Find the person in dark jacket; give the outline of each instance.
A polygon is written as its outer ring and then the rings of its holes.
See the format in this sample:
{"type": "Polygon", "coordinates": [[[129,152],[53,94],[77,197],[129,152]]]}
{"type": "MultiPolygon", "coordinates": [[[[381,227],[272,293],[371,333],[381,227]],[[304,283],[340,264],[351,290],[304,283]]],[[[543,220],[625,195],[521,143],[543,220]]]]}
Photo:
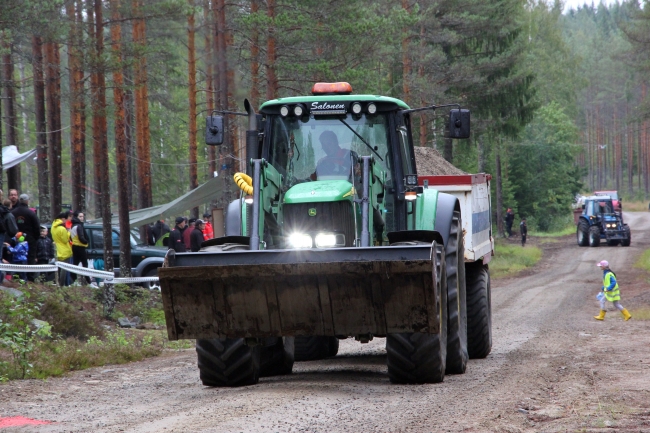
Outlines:
{"type": "MultiPolygon", "coordinates": [[[[48,231],[47,227],[41,226],[40,235],[39,239],[37,241],[37,264],[42,265],[53,264],[56,260],[56,251],[54,243],[50,237],[48,237],[48,231]]],[[[55,278],[55,272],[46,272],[39,275],[45,282],[53,282],[55,278]]]]}
{"type": "Polygon", "coordinates": [[[521,243],[522,247],[525,246],[526,242],[528,229],[527,228],[526,218],[522,218],[520,225],[521,243]]]}
{"type": "Polygon", "coordinates": [[[198,252],[201,248],[201,243],[204,241],[203,230],[205,227],[204,221],[198,219],[195,221],[195,225],[190,235],[190,239],[191,249],[192,252],[198,252]]]}
{"type": "MultiPolygon", "coordinates": [[[[40,235],[40,222],[35,212],[29,208],[29,196],[26,194],[21,194],[17,205],[12,210],[19,231],[23,233],[28,244],[29,248],[27,260],[27,264],[31,265],[36,264],[36,242],[40,235]]],[[[30,281],[34,281],[35,275],[34,273],[28,273],[27,278],[30,281]]]]}
{"type": "MultiPolygon", "coordinates": [[[[80,263],[83,268],[88,268],[87,249],[89,244],[84,227],[85,217],[84,213],[76,210],[73,214],[72,223],[70,234],[72,244],[73,264],[77,267],[80,263]]],[[[77,278],[77,274],[71,273],[71,279],[74,284],[77,278]]],[[[84,276],[81,280],[82,284],[86,284],[86,278],[84,276]]]]}
{"type": "Polygon", "coordinates": [[[185,218],[179,216],[176,219],[176,224],[174,228],[171,232],[169,238],[169,248],[173,249],[177,252],[187,252],[187,250],[183,238],[183,234],[186,229],[186,223],[185,218]]]}
{"type": "Polygon", "coordinates": [[[161,220],[156,221],[152,229],[152,233],[154,238],[154,244],[163,236],[171,231],[169,226],[165,223],[164,219],[159,219],[161,220]]]}
{"type": "Polygon", "coordinates": [[[506,227],[506,231],[508,235],[508,237],[512,237],[512,228],[515,217],[514,213],[511,208],[508,208],[506,214],[505,219],[506,227]]]}

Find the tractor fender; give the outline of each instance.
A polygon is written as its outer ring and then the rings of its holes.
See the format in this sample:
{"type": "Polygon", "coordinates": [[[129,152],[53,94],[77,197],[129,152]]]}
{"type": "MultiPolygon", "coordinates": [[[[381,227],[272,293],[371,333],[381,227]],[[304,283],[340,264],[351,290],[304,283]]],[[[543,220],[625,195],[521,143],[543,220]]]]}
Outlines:
{"type": "Polygon", "coordinates": [[[227,208],[226,216],[225,220],[225,236],[242,236],[242,216],[241,201],[237,199],[230,202],[227,208]]]}
{"type": "MultiPolygon", "coordinates": [[[[444,245],[447,246],[453,218],[453,211],[461,211],[458,199],[453,195],[440,192],[438,195],[434,228],[436,232],[440,233],[444,241],[444,245]]],[[[460,216],[464,218],[464,215],[460,216]]]]}
{"type": "Polygon", "coordinates": [[[163,265],[164,257],[148,257],[141,261],[138,265],[133,271],[133,277],[140,277],[142,276],[151,269],[160,267],[163,265]]]}

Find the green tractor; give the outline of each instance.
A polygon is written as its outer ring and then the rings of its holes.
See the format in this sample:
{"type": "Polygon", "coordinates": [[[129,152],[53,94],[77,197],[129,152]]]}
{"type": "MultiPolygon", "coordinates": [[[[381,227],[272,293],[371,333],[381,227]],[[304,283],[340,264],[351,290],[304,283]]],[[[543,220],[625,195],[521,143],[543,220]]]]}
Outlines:
{"type": "MultiPolygon", "coordinates": [[[[250,164],[247,172],[234,175],[243,193],[227,207],[224,237],[204,242],[199,253],[176,253],[171,249],[159,274],[169,339],[196,339],[199,371],[204,386],[238,386],[258,383],[259,377],[290,373],[295,360],[319,359],[337,354],[339,339],[352,337],[364,344],[376,337],[386,337],[388,376],[393,383],[440,383],[446,374],[464,374],[469,353],[489,353],[491,332],[479,332],[468,340],[467,322],[490,324],[486,290],[471,291],[477,299],[466,299],[465,269],[461,209],[458,198],[418,184],[411,130],[411,114],[450,106],[448,137],[468,138],[470,111],[451,105],[410,109],[401,99],[372,95],[354,95],[348,83],[322,83],[314,85],[311,95],[266,101],[257,112],[245,101],[248,119],[247,152],[250,164]],[[471,309],[476,317],[467,317],[467,304],[485,306],[471,309]]],[[[206,144],[222,144],[224,118],[213,113],[206,121],[206,144]]]]}

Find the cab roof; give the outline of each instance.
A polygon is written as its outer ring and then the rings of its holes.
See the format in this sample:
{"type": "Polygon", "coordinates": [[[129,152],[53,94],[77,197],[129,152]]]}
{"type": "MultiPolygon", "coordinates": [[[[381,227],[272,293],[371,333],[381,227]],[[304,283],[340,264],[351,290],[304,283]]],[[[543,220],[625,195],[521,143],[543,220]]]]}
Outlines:
{"type": "Polygon", "coordinates": [[[339,94],[335,95],[316,95],[289,97],[275,99],[264,102],[260,107],[260,110],[271,106],[280,105],[301,103],[322,102],[376,102],[393,103],[402,109],[408,109],[410,108],[404,101],[395,98],[377,95],[368,95],[350,94],[346,95],[339,94]]]}

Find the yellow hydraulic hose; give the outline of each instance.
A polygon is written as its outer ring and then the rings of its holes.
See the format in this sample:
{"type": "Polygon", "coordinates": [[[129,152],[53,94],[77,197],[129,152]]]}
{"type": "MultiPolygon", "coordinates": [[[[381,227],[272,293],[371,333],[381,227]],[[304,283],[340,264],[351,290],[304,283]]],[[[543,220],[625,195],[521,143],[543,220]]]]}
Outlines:
{"type": "Polygon", "coordinates": [[[234,175],[234,181],[238,186],[245,194],[249,195],[253,194],[252,178],[244,173],[239,172],[234,175]]]}

